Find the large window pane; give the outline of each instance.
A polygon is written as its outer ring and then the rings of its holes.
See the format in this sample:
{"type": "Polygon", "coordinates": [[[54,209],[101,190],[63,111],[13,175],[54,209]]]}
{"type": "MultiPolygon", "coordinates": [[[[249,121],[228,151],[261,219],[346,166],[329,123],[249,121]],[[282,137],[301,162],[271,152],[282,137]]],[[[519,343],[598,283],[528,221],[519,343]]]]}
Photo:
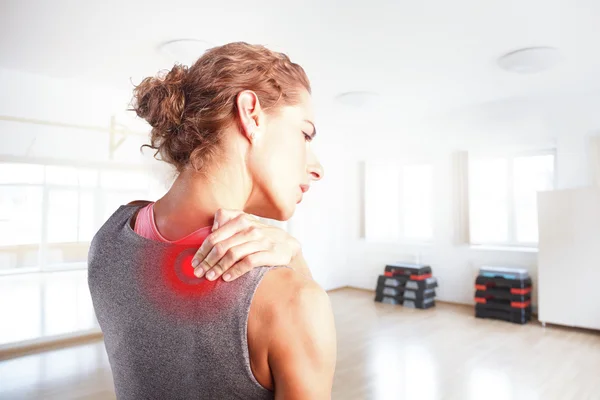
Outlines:
{"type": "Polygon", "coordinates": [[[149,187],[149,177],[147,173],[136,171],[128,171],[108,170],[106,171],[101,171],[101,187],[107,189],[140,189],[147,190],[149,187]]]}
{"type": "Polygon", "coordinates": [[[98,171],[93,169],[63,166],[46,166],[46,184],[55,185],[61,185],[86,188],[93,188],[98,186],[98,171]]]}
{"type": "Polygon", "coordinates": [[[412,165],[403,167],[402,184],[403,188],[401,206],[403,214],[403,219],[404,237],[410,239],[431,239],[433,235],[432,210],[433,167],[430,165],[412,165]]]}
{"type": "Polygon", "coordinates": [[[91,192],[80,192],[76,189],[66,190],[49,189],[48,242],[46,252],[46,264],[48,268],[64,267],[66,265],[76,263],[86,263],[90,237],[95,233],[94,214],[94,198],[91,192]]]}
{"type": "Polygon", "coordinates": [[[84,278],[79,280],[79,284],[77,286],[77,328],[80,330],[85,330],[92,329],[98,326],[91,297],[86,274],[84,278]]]}
{"type": "Polygon", "coordinates": [[[5,185],[0,187],[0,269],[4,270],[28,267],[37,267],[39,263],[39,251],[42,233],[41,228],[43,192],[42,187],[5,185]]]}
{"type": "Polygon", "coordinates": [[[42,184],[44,181],[44,165],[22,164],[0,163],[0,184],[42,184]]]}
{"type": "Polygon", "coordinates": [[[59,185],[78,186],[78,172],[77,168],[73,167],[57,166],[46,166],[46,184],[53,185],[59,185]]]}
{"type": "Polygon", "coordinates": [[[43,335],[47,336],[63,334],[73,332],[78,328],[77,323],[78,313],[77,284],[75,280],[71,277],[65,277],[61,276],[62,279],[55,279],[54,276],[49,276],[44,285],[44,306],[45,322],[43,335]]]}
{"type": "Polygon", "coordinates": [[[95,219],[96,207],[97,202],[93,192],[83,191],[80,193],[79,212],[79,227],[78,242],[91,242],[93,236],[99,228],[96,223],[95,219]]]}
{"type": "Polygon", "coordinates": [[[523,243],[538,243],[537,200],[537,191],[551,190],[554,186],[554,155],[541,155],[539,156],[519,157],[514,159],[513,167],[514,179],[514,195],[516,235],[516,241],[523,243]]]}
{"type": "Polygon", "coordinates": [[[12,245],[35,244],[39,243],[41,238],[41,232],[42,200],[43,195],[41,187],[34,187],[28,186],[24,187],[14,186],[0,186],[0,227],[0,245],[12,245]]]}
{"type": "Polygon", "coordinates": [[[97,187],[98,183],[98,171],[90,169],[80,168],[78,171],[78,177],[79,187],[84,188],[93,188],[97,187]]]}
{"type": "Polygon", "coordinates": [[[471,160],[469,164],[470,235],[472,243],[505,243],[509,241],[508,218],[508,160],[504,158],[480,159],[471,160]]]}
{"type": "Polygon", "coordinates": [[[49,243],[77,242],[78,234],[78,205],[79,201],[78,196],[78,190],[74,189],[50,189],[48,195],[48,230],[47,235],[49,243]]]}
{"type": "Polygon", "coordinates": [[[367,163],[365,169],[365,233],[367,241],[385,242],[396,241],[400,238],[399,219],[399,173],[398,166],[393,163],[367,163]]]}
{"type": "Polygon", "coordinates": [[[85,266],[90,241],[102,224],[120,205],[139,199],[148,199],[150,175],[144,171],[108,169],[72,166],[43,165],[19,163],[0,163],[0,270],[8,271],[20,268],[24,268],[56,270],[57,267],[85,266]]]}
{"type": "MultiPolygon", "coordinates": [[[[17,342],[36,338],[42,336],[41,293],[38,280],[28,278],[32,274],[23,274],[25,275],[7,276],[3,276],[0,280],[0,345],[8,343],[17,342]]],[[[2,386],[6,383],[2,381],[2,386]]]]}

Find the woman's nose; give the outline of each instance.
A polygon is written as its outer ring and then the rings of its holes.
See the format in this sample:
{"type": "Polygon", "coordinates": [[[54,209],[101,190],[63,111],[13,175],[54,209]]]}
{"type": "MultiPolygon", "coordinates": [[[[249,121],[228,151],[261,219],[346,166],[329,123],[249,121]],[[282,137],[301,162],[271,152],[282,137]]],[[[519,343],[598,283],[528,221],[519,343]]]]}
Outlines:
{"type": "Polygon", "coordinates": [[[310,163],[308,166],[308,171],[313,181],[318,181],[322,179],[324,175],[324,170],[322,165],[315,159],[314,162],[310,163]]]}

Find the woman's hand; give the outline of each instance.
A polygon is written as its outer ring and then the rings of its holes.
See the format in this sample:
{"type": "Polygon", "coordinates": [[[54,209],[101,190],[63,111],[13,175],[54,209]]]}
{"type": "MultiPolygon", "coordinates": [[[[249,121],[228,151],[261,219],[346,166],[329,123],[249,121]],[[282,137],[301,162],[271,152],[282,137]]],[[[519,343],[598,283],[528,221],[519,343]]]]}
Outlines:
{"type": "Polygon", "coordinates": [[[207,237],[193,258],[192,263],[195,269],[194,274],[198,277],[205,276],[209,281],[217,280],[222,274],[225,281],[231,281],[257,267],[266,266],[289,266],[295,258],[299,259],[296,263],[306,266],[301,256],[300,245],[298,241],[282,229],[262,223],[255,217],[240,211],[220,209],[215,215],[215,220],[211,234],[207,237]]]}

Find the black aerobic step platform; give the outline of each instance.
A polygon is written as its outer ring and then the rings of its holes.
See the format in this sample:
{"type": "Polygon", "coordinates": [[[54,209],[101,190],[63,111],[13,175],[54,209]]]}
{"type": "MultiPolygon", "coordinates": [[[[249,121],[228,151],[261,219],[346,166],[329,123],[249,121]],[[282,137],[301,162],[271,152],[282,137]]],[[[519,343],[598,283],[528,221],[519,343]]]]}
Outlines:
{"type": "Polygon", "coordinates": [[[515,323],[524,324],[531,320],[531,308],[523,309],[518,309],[512,308],[507,310],[505,309],[490,308],[489,306],[482,304],[476,304],[475,311],[475,317],[480,318],[484,318],[501,320],[515,323]]]}
{"type": "Polygon", "coordinates": [[[475,286],[476,290],[501,289],[508,291],[510,290],[512,294],[525,294],[531,291],[532,283],[531,278],[528,278],[521,280],[508,279],[495,277],[494,278],[482,276],[477,276],[475,286]]]}
{"type": "Polygon", "coordinates": [[[422,299],[408,299],[401,296],[384,296],[383,294],[377,293],[375,299],[375,301],[384,303],[388,304],[401,305],[411,308],[425,309],[430,308],[435,306],[435,302],[434,298],[422,299]]]}
{"type": "Polygon", "coordinates": [[[523,302],[512,302],[505,300],[487,301],[484,299],[475,299],[477,306],[483,306],[488,309],[492,310],[520,310],[522,309],[531,311],[531,302],[530,300],[523,302]]]}
{"type": "Polygon", "coordinates": [[[512,294],[510,291],[498,289],[489,289],[484,291],[478,290],[475,293],[475,299],[485,299],[489,302],[490,301],[498,301],[521,302],[531,301],[531,293],[523,294],[512,294]]]}
{"type": "Polygon", "coordinates": [[[479,273],[480,276],[491,277],[502,277],[506,279],[522,280],[528,278],[529,274],[527,270],[522,268],[506,267],[482,266],[479,273]]]}
{"type": "Polygon", "coordinates": [[[401,288],[395,288],[382,286],[377,288],[376,293],[385,296],[391,296],[393,297],[397,296],[401,296],[405,299],[422,299],[433,298],[437,295],[434,289],[429,289],[421,291],[406,290],[401,288]]]}
{"type": "Polygon", "coordinates": [[[388,277],[403,276],[407,276],[414,280],[422,280],[426,279],[431,276],[432,272],[431,267],[423,264],[396,263],[386,265],[384,275],[388,277]]]}
{"type": "Polygon", "coordinates": [[[387,277],[381,274],[378,278],[378,286],[395,287],[404,288],[410,290],[422,290],[433,289],[438,286],[437,280],[434,276],[423,280],[412,280],[407,276],[403,276],[387,277]]]}

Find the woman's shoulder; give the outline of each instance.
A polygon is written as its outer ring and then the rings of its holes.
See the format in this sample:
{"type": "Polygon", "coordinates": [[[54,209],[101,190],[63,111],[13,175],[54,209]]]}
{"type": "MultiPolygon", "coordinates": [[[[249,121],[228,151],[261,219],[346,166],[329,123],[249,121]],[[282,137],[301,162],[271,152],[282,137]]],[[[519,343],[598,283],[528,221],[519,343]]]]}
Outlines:
{"type": "MultiPolygon", "coordinates": [[[[255,311],[258,311],[260,322],[253,325],[254,329],[252,337],[256,339],[250,344],[260,351],[262,358],[257,360],[264,374],[260,376],[267,387],[276,387],[283,393],[290,393],[299,388],[304,388],[303,393],[313,392],[324,388],[330,391],[331,387],[330,381],[335,367],[336,339],[334,318],[328,294],[313,280],[288,268],[279,268],[268,271],[257,291],[258,296],[255,311]],[[317,382],[315,387],[309,390],[317,382]]],[[[316,398],[311,395],[306,398],[316,398]]]]}
{"type": "Polygon", "coordinates": [[[248,327],[248,336],[253,372],[258,381],[267,388],[272,388],[274,384],[272,361],[282,355],[281,346],[282,340],[286,341],[284,346],[301,347],[302,343],[329,340],[334,337],[333,318],[331,307],[328,295],[315,281],[287,267],[269,268],[256,290],[251,306],[248,327]]]}
{"type": "Polygon", "coordinates": [[[290,302],[296,302],[303,299],[300,297],[311,297],[315,296],[320,298],[327,295],[320,285],[310,278],[287,267],[273,268],[266,272],[262,281],[257,291],[266,300],[274,307],[281,307],[283,303],[290,302]]]}
{"type": "Polygon", "coordinates": [[[279,268],[273,268],[266,272],[256,291],[253,302],[259,312],[259,317],[265,328],[271,329],[279,325],[281,321],[290,318],[310,318],[315,309],[330,309],[330,303],[328,295],[322,287],[312,279],[289,268],[283,267],[279,268]]]}

